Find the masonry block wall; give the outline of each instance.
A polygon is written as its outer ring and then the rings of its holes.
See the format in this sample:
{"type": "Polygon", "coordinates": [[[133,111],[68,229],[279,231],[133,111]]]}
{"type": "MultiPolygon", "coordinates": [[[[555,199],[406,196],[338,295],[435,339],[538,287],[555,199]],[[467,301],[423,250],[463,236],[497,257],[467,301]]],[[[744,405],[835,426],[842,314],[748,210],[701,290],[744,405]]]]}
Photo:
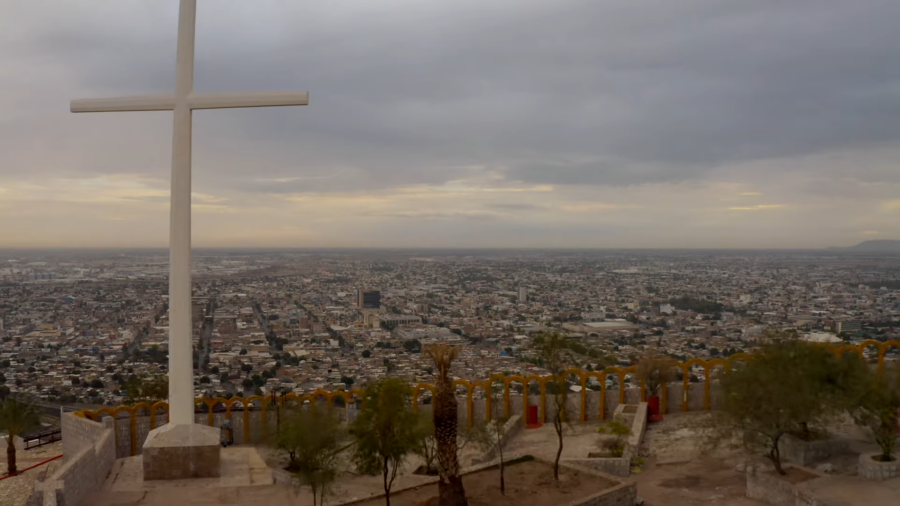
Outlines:
{"type": "Polygon", "coordinates": [[[108,475],[116,459],[116,441],[112,419],[100,423],[81,418],[66,412],[61,418],[61,426],[64,436],[63,441],[64,463],[54,474],[43,481],[35,484],[36,495],[42,496],[44,506],[69,505],[78,505],[90,493],[100,488],[108,475]]]}
{"type": "Polygon", "coordinates": [[[767,471],[758,469],[750,466],[747,470],[747,497],[753,499],[775,506],[794,506],[794,488],[792,484],[773,475],[767,471]]]}
{"type": "Polygon", "coordinates": [[[636,485],[632,483],[620,485],[613,490],[604,492],[602,496],[592,498],[576,504],[579,506],[633,506],[637,495],[636,485]]]}
{"type": "Polygon", "coordinates": [[[70,413],[63,413],[61,416],[61,428],[65,436],[62,442],[64,456],[62,461],[66,462],[86,448],[93,447],[100,438],[108,429],[104,424],[90,421],[84,418],[78,417],[70,413]]]}
{"type": "Polygon", "coordinates": [[[812,441],[804,441],[791,435],[783,435],[779,442],[779,449],[782,458],[786,461],[805,466],[824,460],[834,455],[848,451],[849,446],[849,441],[845,439],[828,439],[812,441]]]}
{"type": "Polygon", "coordinates": [[[576,459],[562,459],[563,464],[572,464],[619,477],[626,477],[630,476],[630,458],[598,458],[576,459]]]}

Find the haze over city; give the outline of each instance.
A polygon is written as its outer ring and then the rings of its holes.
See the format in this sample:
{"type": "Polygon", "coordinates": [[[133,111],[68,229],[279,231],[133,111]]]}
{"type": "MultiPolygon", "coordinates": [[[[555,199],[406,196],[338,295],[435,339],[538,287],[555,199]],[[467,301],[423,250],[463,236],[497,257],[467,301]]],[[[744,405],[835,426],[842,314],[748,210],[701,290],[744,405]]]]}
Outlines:
{"type": "MultiPolygon", "coordinates": [[[[900,129],[900,32],[896,28],[900,4],[890,0],[793,2],[473,1],[446,3],[405,1],[292,2],[223,0],[199,5],[195,89],[202,91],[310,90],[310,107],[197,112],[194,116],[194,245],[202,247],[595,247],[814,248],[852,245],[868,239],[900,238],[900,171],[896,170],[900,129]]],[[[177,2],[83,0],[78,2],[4,2],[0,16],[0,110],[0,247],[163,247],[167,245],[171,112],[72,116],[69,99],[170,92],[173,85],[177,2]]]]}

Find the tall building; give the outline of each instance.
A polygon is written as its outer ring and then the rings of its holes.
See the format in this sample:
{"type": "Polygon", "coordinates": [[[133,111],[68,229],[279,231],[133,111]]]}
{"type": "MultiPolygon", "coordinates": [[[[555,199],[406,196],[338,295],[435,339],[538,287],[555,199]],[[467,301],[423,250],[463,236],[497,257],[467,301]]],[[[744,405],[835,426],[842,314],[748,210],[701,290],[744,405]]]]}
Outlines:
{"type": "Polygon", "coordinates": [[[521,303],[526,303],[527,301],[527,288],[521,285],[518,289],[518,301],[521,305],[521,303]]]}
{"type": "Polygon", "coordinates": [[[837,334],[845,333],[859,332],[862,328],[862,323],[859,321],[845,320],[847,321],[840,321],[836,322],[836,327],[835,329],[837,334]]]}
{"type": "Polygon", "coordinates": [[[380,299],[381,301],[380,291],[376,290],[369,290],[359,289],[357,297],[358,299],[358,309],[380,309],[380,299]]]}

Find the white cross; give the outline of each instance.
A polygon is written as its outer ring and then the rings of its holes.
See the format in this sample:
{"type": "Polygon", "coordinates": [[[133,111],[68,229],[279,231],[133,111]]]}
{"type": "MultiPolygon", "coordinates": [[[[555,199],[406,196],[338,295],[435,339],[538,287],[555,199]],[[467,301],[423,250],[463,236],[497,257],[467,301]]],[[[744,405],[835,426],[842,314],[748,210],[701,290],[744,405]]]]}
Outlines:
{"type": "Polygon", "coordinates": [[[308,93],[302,92],[193,94],[193,85],[196,0],[181,0],[178,30],[176,80],[175,92],[171,94],[99,99],[73,100],[71,104],[71,112],[111,112],[172,110],[174,114],[171,184],[170,223],[169,336],[169,422],[175,424],[189,424],[194,422],[194,403],[191,314],[191,192],[192,110],[209,109],[308,105],[308,93]]]}

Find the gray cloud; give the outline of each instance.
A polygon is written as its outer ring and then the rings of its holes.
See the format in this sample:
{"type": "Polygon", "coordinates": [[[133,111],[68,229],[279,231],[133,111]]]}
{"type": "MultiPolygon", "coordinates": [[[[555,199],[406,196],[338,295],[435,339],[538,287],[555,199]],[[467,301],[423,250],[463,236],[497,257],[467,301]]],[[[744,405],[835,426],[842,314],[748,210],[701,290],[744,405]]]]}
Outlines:
{"type": "MultiPolygon", "coordinates": [[[[797,0],[790,2],[750,0],[607,0],[461,0],[453,3],[404,0],[323,2],[199,0],[195,89],[199,91],[310,90],[311,105],[300,108],[206,111],[195,114],[194,190],[206,194],[278,199],[290,194],[369,190],[387,196],[396,187],[464,181],[470,186],[551,185],[591,202],[590,190],[723,180],[754,186],[785,180],[796,195],[840,194],[891,199],[891,185],[875,191],[872,185],[900,182],[896,165],[900,136],[900,3],[895,0],[797,0]]],[[[73,115],[68,112],[69,99],[166,92],[173,87],[177,0],[50,0],[46,2],[7,2],[0,17],[0,108],[0,194],[4,183],[116,173],[136,174],[164,182],[169,177],[171,124],[170,113],[73,115]]],[[[412,218],[487,222],[476,232],[473,226],[458,229],[468,237],[494,237],[536,229],[511,227],[504,219],[521,211],[548,212],[554,206],[519,202],[509,195],[495,202],[460,202],[461,207],[497,211],[393,213],[406,227],[412,218]]],[[[570,233],[555,225],[545,225],[561,234],[570,233]]]]}
{"type": "MultiPolygon", "coordinates": [[[[637,184],[698,178],[716,166],[761,158],[790,157],[869,144],[895,143],[900,133],[900,35],[893,22],[900,17],[900,4],[892,0],[768,2],[679,2],[507,1],[488,6],[474,0],[451,5],[387,2],[378,7],[298,6],[288,2],[257,1],[251,8],[238,2],[200,2],[196,88],[211,91],[310,89],[313,105],[300,110],[226,111],[197,114],[197,165],[215,165],[214,181],[235,185],[248,184],[248,173],[310,177],[312,191],[354,187],[387,187],[406,182],[443,182],[460,174],[440,167],[476,164],[509,170],[510,179],[568,184],[637,184]],[[565,158],[615,160],[611,162],[558,162],[565,158]]],[[[117,23],[95,16],[102,3],[84,1],[65,18],[38,25],[47,7],[16,5],[36,25],[14,38],[25,54],[66,70],[70,88],[110,95],[166,91],[172,88],[176,1],[163,2],[119,2],[111,15],[117,23]]],[[[95,171],[121,171],[120,156],[97,155],[95,171]]],[[[91,136],[66,119],[67,132],[51,127],[47,135],[91,136]]],[[[79,120],[78,125],[138,121],[142,118],[79,120]]],[[[282,192],[282,187],[249,184],[246,188],[282,192]]]]}
{"type": "Polygon", "coordinates": [[[473,220],[478,221],[493,220],[499,217],[494,214],[485,212],[471,211],[443,212],[421,211],[410,211],[408,212],[378,213],[368,213],[368,216],[373,216],[419,220],[473,220]]]}
{"type": "Polygon", "coordinates": [[[490,204],[485,206],[490,208],[495,209],[507,211],[529,211],[540,210],[545,209],[545,206],[535,204],[521,203],[500,203],[496,204],[490,204]]]}

